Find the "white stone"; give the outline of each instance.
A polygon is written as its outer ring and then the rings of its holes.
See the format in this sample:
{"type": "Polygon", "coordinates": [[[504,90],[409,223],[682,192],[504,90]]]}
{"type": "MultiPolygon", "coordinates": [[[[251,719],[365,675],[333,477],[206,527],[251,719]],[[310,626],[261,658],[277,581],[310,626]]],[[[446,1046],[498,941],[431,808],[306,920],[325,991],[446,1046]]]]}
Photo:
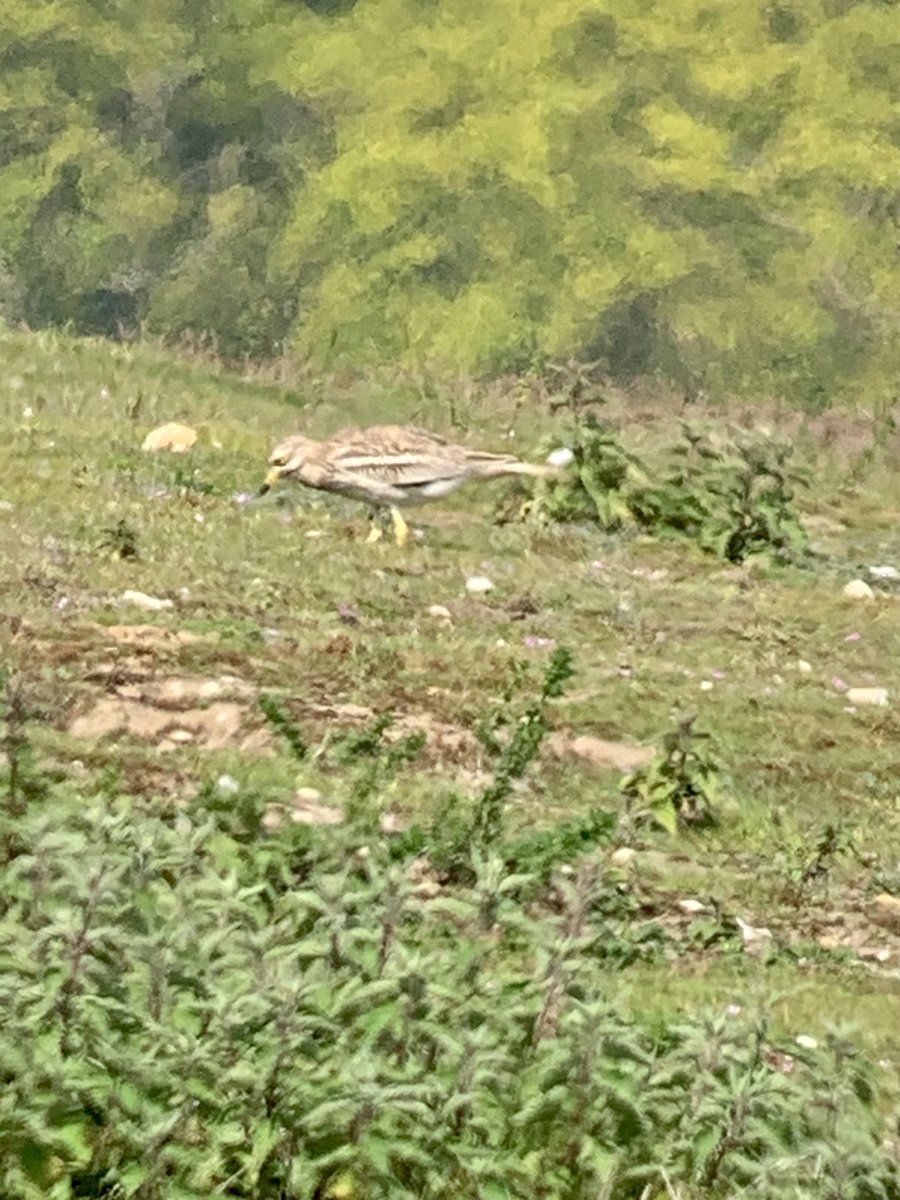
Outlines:
{"type": "Polygon", "coordinates": [[[335,826],[343,823],[344,817],[342,810],[325,804],[311,803],[300,804],[295,800],[290,813],[290,818],[294,823],[315,826],[335,826]]]}
{"type": "Polygon", "coordinates": [[[871,587],[864,581],[860,579],[855,579],[848,582],[843,589],[843,595],[849,599],[870,601],[874,599],[874,593],[871,587]]]}
{"type": "Polygon", "coordinates": [[[129,589],[122,593],[119,602],[123,604],[129,604],[148,611],[160,611],[173,609],[174,605],[172,600],[154,597],[139,591],[129,589]]]}
{"type": "Polygon", "coordinates": [[[163,425],[149,432],[145,438],[141,447],[143,451],[153,453],[161,451],[169,451],[175,453],[184,453],[194,445],[198,436],[196,430],[183,424],[172,422],[163,425]]]}
{"type": "Polygon", "coordinates": [[[446,606],[438,604],[433,604],[428,607],[427,612],[429,616],[435,619],[446,621],[452,620],[452,615],[450,611],[446,606]]]}
{"type": "Polygon", "coordinates": [[[294,798],[296,804],[320,804],[323,800],[323,795],[318,789],[306,786],[297,787],[294,798]]]}
{"type": "Polygon", "coordinates": [[[695,915],[706,911],[706,906],[701,902],[690,898],[676,901],[676,908],[681,912],[687,915],[695,915]]]}
{"type": "Polygon", "coordinates": [[[480,575],[475,575],[470,577],[466,581],[466,590],[473,594],[478,594],[485,593],[493,589],[494,586],[491,580],[484,576],[480,575]]]}
{"type": "Polygon", "coordinates": [[[383,813],[379,820],[379,827],[382,833],[390,835],[404,833],[409,827],[409,821],[398,814],[394,813],[383,813]]]}
{"type": "Polygon", "coordinates": [[[896,580],[900,579],[900,570],[891,565],[884,565],[869,567],[869,574],[876,579],[889,580],[896,580]]]}
{"type": "Polygon", "coordinates": [[[548,464],[559,467],[563,467],[574,461],[574,452],[570,449],[566,447],[562,447],[551,452],[548,456],[546,460],[548,464]]]}
{"type": "Polygon", "coordinates": [[[216,787],[219,792],[224,795],[236,795],[240,790],[240,785],[236,779],[229,774],[222,774],[217,780],[216,787]]]}
{"type": "Polygon", "coordinates": [[[797,661],[796,666],[799,673],[807,675],[812,673],[812,665],[807,661],[801,659],[797,661]]]}
{"type": "Polygon", "coordinates": [[[267,808],[261,820],[261,823],[264,829],[269,832],[276,832],[284,823],[285,815],[283,810],[277,806],[274,805],[267,808]]]}
{"type": "Polygon", "coordinates": [[[883,707],[888,705],[888,690],[883,687],[850,687],[846,693],[846,698],[851,705],[866,706],[876,706],[883,707]]]}
{"type": "Polygon", "coordinates": [[[795,1043],[802,1048],[808,1050],[815,1050],[818,1046],[818,1040],[811,1036],[802,1034],[796,1036],[795,1043]]]}
{"type": "Polygon", "coordinates": [[[736,922],[740,930],[746,952],[750,954],[760,953],[764,946],[772,940],[772,932],[766,927],[755,927],[745,922],[740,918],[736,918],[736,922]]]}
{"type": "Polygon", "coordinates": [[[613,852],[610,858],[612,864],[619,867],[629,867],[636,857],[636,850],[630,847],[620,847],[613,852]]]}

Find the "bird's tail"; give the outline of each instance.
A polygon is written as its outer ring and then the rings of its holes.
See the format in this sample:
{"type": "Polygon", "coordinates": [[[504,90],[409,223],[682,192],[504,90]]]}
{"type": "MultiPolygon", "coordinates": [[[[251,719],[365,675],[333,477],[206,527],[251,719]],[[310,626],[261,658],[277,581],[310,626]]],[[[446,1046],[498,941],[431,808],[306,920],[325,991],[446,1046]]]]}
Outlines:
{"type": "Polygon", "coordinates": [[[473,473],[480,478],[488,479],[511,475],[522,475],[540,478],[555,475],[559,469],[549,464],[535,464],[522,461],[512,456],[474,453],[468,456],[468,461],[474,469],[473,473]]]}

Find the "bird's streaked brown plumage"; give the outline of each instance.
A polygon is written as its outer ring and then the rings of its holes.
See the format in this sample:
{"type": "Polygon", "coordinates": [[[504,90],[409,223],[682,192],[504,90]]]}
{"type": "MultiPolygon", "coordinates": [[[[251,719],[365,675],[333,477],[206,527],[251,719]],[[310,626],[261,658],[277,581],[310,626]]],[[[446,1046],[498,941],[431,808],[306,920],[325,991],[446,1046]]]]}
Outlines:
{"type": "Polygon", "coordinates": [[[553,467],[522,462],[510,454],[495,454],[466,447],[417,427],[390,425],[343,429],[323,443],[298,434],[285,439],[275,447],[269,459],[270,468],[263,491],[282,479],[294,479],[308,487],[339,494],[377,506],[388,507],[392,513],[397,543],[404,544],[409,533],[399,509],[438,500],[467,481],[514,475],[542,476],[553,472],[553,467]]]}

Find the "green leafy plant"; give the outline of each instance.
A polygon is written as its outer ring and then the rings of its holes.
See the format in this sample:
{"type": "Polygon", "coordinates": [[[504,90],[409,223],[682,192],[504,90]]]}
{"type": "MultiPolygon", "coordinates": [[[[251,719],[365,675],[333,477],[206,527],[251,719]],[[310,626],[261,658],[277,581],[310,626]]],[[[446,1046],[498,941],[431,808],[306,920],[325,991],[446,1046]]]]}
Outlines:
{"type": "Polygon", "coordinates": [[[761,432],[740,432],[731,437],[713,435],[682,424],[682,440],[671,449],[672,464],[663,474],[660,482],[648,482],[628,494],[628,505],[641,527],[655,533],[672,533],[695,540],[703,550],[729,562],[740,562],[752,554],[766,552],[783,561],[798,561],[808,552],[808,539],[794,503],[796,490],[808,485],[808,473],[790,464],[794,448],[761,432]]]}
{"type": "Polygon", "coordinates": [[[592,808],[585,818],[559,823],[546,830],[533,830],[508,837],[502,847],[504,859],[510,868],[531,875],[540,885],[548,882],[554,870],[562,864],[571,863],[596,847],[606,845],[612,841],[618,822],[617,814],[608,809],[592,808]]]}
{"type": "Polygon", "coordinates": [[[420,730],[389,741],[384,736],[393,723],[393,713],[379,714],[367,727],[345,734],[329,744],[329,757],[337,763],[356,767],[351,787],[353,815],[361,816],[367,807],[367,800],[377,792],[384,790],[397,773],[414,762],[425,745],[426,735],[420,730]]]}
{"type": "MultiPolygon", "coordinates": [[[[808,538],[794,503],[797,490],[808,485],[808,472],[791,464],[793,447],[758,431],[727,435],[701,432],[684,422],[681,440],[666,450],[662,465],[655,471],[622,444],[617,434],[590,412],[578,417],[564,440],[573,453],[573,461],[556,476],[538,482],[530,499],[524,500],[527,488],[515,484],[501,511],[507,515],[547,522],[589,522],[608,532],[630,525],[655,535],[682,537],[698,544],[702,550],[730,562],[741,562],[750,555],[766,552],[779,561],[802,562],[809,555],[808,538]]],[[[537,452],[546,454],[554,443],[548,439],[537,452]]]]}
{"type": "Polygon", "coordinates": [[[301,761],[306,758],[309,748],[308,744],[298,724],[291,716],[287,708],[281,700],[269,693],[261,693],[258,699],[259,708],[273,731],[283,739],[294,758],[301,761]]]}
{"type": "Polygon", "coordinates": [[[766,867],[783,885],[783,900],[794,905],[800,904],[818,889],[826,888],[835,869],[842,859],[855,857],[853,829],[842,823],[829,821],[814,830],[787,830],[781,824],[778,848],[766,867]]]}
{"type": "Polygon", "coordinates": [[[556,475],[531,486],[519,482],[511,486],[503,505],[502,513],[543,523],[591,522],[606,530],[614,530],[633,520],[626,494],[631,485],[645,478],[643,465],[638,457],[626,449],[613,429],[605,424],[591,411],[576,417],[568,430],[560,437],[545,439],[534,452],[539,461],[562,443],[572,452],[573,460],[556,475]]]}
{"type": "Polygon", "coordinates": [[[511,791],[515,780],[520,779],[536,756],[547,731],[547,701],[561,696],[574,672],[572,652],[564,647],[555,647],[544,671],[538,695],[526,705],[524,711],[510,718],[509,712],[502,715],[511,726],[512,732],[507,744],[501,747],[491,782],[476,802],[471,832],[472,841],[483,846],[493,846],[503,835],[503,805],[511,791]]]}
{"type": "Polygon", "coordinates": [[[0,841],[4,863],[13,858],[22,850],[20,822],[33,802],[43,800],[49,792],[49,779],[37,763],[28,727],[31,714],[26,690],[20,680],[0,669],[0,763],[3,797],[0,806],[0,841]]]}
{"type": "Polygon", "coordinates": [[[423,896],[406,863],[388,861],[375,846],[362,857],[339,829],[308,840],[298,855],[295,829],[274,833],[261,853],[230,834],[212,797],[167,818],[124,797],[89,799],[57,787],[51,807],[32,805],[22,817],[25,852],[6,866],[0,986],[5,1002],[0,1038],[1,1189],[12,1200],[75,1196],[106,1200],[230,1195],[238,1200],[327,1197],[355,1200],[476,1200],[509,1194],[523,1200],[604,1195],[614,1200],[673,1194],[696,1200],[817,1200],[822,1196],[897,1199],[900,1187],[871,1069],[841,1030],[816,1049],[783,1044],[761,1016],[698,1015],[645,1018],[608,1001],[602,870],[588,861],[557,881],[553,907],[522,904],[520,879],[491,851],[473,855],[472,883],[423,896]]]}
{"type": "Polygon", "coordinates": [[[124,518],[120,518],[114,525],[103,530],[100,542],[101,548],[111,553],[113,557],[128,561],[135,560],[139,557],[139,540],[137,532],[124,518]]]}
{"type": "Polygon", "coordinates": [[[629,818],[636,821],[651,820],[670,833],[675,833],[679,824],[708,825],[715,822],[717,798],[721,788],[722,768],[709,734],[695,729],[696,715],[687,715],[676,721],[674,727],[663,736],[660,750],[651,762],[624,776],[620,788],[628,804],[629,818]]]}

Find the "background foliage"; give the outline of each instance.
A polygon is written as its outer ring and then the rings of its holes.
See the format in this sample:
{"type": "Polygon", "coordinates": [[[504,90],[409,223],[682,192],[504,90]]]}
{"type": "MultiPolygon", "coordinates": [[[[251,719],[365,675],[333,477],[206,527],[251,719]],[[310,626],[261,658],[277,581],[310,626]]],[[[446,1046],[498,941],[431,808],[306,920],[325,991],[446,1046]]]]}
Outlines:
{"type": "Polygon", "coordinates": [[[154,0],[138,7],[81,0],[9,1],[0,15],[0,311],[9,319],[108,333],[142,324],[165,335],[214,334],[226,354],[264,356],[289,348],[321,365],[387,362],[484,373],[524,369],[561,356],[594,357],[618,380],[652,374],[690,393],[786,394],[805,405],[822,406],[836,393],[888,403],[898,368],[900,181],[896,4],[882,0],[680,0],[670,3],[623,0],[500,0],[489,6],[407,0],[154,0]]]}

